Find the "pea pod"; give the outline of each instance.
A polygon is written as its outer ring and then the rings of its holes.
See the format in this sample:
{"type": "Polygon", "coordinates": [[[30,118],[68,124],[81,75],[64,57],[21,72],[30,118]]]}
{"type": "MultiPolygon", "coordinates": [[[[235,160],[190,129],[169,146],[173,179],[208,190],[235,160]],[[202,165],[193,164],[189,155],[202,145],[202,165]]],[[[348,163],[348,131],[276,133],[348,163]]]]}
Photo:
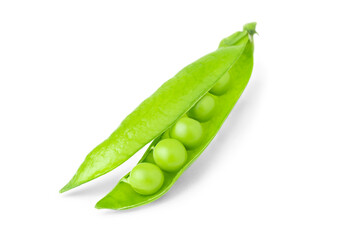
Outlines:
{"type": "Polygon", "coordinates": [[[109,138],[93,149],[86,157],[71,180],[59,192],[64,192],[96,178],[114,169],[130,158],[134,154],[148,143],[161,135],[167,129],[171,126],[193,106],[208,90],[212,88],[221,77],[236,63],[247,45],[238,43],[247,41],[248,37],[243,37],[236,36],[237,44],[223,44],[224,46],[192,63],[183,69],[171,79],[166,82],[152,95],[140,104],[132,113],[127,116],[116,130],[111,134],[109,138]]]}
{"type": "MultiPolygon", "coordinates": [[[[220,69],[226,69],[230,77],[227,89],[218,96],[209,94],[215,99],[215,108],[209,120],[200,123],[203,130],[201,141],[195,148],[187,148],[187,157],[186,162],[178,171],[163,171],[163,182],[160,188],[156,190],[153,194],[140,194],[134,189],[129,181],[131,173],[129,173],[121,179],[114,189],[96,204],[96,208],[103,208],[119,210],[132,208],[149,203],[159,198],[166,193],[181,175],[199,156],[205,149],[217,133],[244,90],[250,78],[253,65],[253,52],[254,46],[252,37],[255,32],[255,23],[244,25],[244,31],[236,33],[221,41],[218,51],[229,49],[232,53],[239,54],[229,66],[220,59],[216,60],[216,65],[227,66],[220,69]]],[[[172,123],[163,128],[163,133],[153,141],[139,162],[139,164],[148,163],[157,164],[154,160],[154,148],[163,140],[169,138],[169,134],[172,130],[170,126],[181,116],[188,111],[195,102],[199,101],[204,94],[213,89],[216,81],[212,81],[209,78],[212,73],[213,69],[206,67],[203,77],[207,78],[206,82],[211,81],[211,83],[207,84],[195,81],[191,83],[193,88],[200,89],[195,98],[180,98],[181,101],[177,98],[172,99],[177,102],[177,105],[186,106],[182,111],[178,111],[178,116],[172,118],[172,123]]],[[[226,73],[222,72],[216,78],[218,79],[226,73]]]]}

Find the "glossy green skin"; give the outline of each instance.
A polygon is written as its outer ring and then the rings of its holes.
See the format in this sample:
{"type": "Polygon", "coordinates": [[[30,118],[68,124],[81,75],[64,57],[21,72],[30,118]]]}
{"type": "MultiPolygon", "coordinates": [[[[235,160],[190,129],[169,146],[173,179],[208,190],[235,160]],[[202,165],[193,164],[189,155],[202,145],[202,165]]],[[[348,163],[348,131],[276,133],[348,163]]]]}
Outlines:
{"type": "Polygon", "coordinates": [[[170,137],[178,140],[188,149],[192,149],[198,146],[200,143],[202,139],[203,131],[201,124],[196,120],[186,117],[184,117],[177,121],[170,131],[170,137]]]}
{"type": "Polygon", "coordinates": [[[163,184],[164,180],[164,176],[162,171],[161,170],[157,165],[150,163],[141,163],[134,167],[134,168],[131,172],[128,181],[129,185],[130,184],[134,191],[140,194],[145,195],[150,195],[156,192],[160,189],[163,184]]]}
{"type": "Polygon", "coordinates": [[[210,119],[212,116],[214,112],[216,104],[215,103],[215,98],[210,94],[206,94],[204,97],[197,102],[193,108],[191,108],[187,114],[188,116],[201,122],[204,122],[210,119]]]}
{"type": "Polygon", "coordinates": [[[169,138],[161,141],[156,145],[153,151],[154,162],[163,170],[165,171],[172,172],[179,170],[185,163],[187,159],[187,152],[183,144],[179,141],[175,139],[169,139],[169,138]]]}
{"type": "Polygon", "coordinates": [[[164,83],[159,89],[143,102],[131,113],[125,118],[117,129],[113,132],[109,138],[96,147],[90,152],[73,177],[59,192],[64,192],[96,178],[112,170],[120,165],[127,160],[145,145],[159,136],[189,110],[228,70],[237,60],[243,51],[243,47],[239,46],[220,48],[213,52],[201,58],[183,69],[171,79],[164,83]],[[208,73],[211,68],[211,74],[208,73]]]}
{"type": "Polygon", "coordinates": [[[227,73],[223,75],[223,76],[214,86],[209,92],[213,94],[218,96],[221,95],[225,93],[229,87],[230,78],[230,74],[228,73],[227,73]]]}
{"type": "MultiPolygon", "coordinates": [[[[241,95],[245,88],[250,78],[253,66],[253,38],[252,36],[255,32],[255,23],[244,25],[244,31],[236,33],[221,41],[219,48],[227,48],[230,46],[238,46],[243,49],[237,60],[232,66],[229,71],[231,77],[228,90],[221,96],[215,98],[217,107],[215,108],[213,116],[209,121],[201,123],[203,129],[205,129],[202,140],[200,145],[188,152],[188,156],[186,164],[178,171],[174,172],[164,172],[164,183],[160,190],[152,195],[144,196],[136,193],[127,182],[128,174],[122,178],[112,191],[108,194],[96,204],[96,208],[102,209],[103,208],[119,210],[128,209],[149,203],[159,198],[166,193],[181,175],[199,156],[205,149],[214,137],[241,95]]],[[[155,145],[164,137],[160,136],[154,140],[145,153],[140,162],[153,162],[152,152],[155,145]]],[[[165,131],[164,135],[168,135],[168,131],[165,131]]],[[[210,87],[205,89],[208,91],[212,88],[210,87]]]]}

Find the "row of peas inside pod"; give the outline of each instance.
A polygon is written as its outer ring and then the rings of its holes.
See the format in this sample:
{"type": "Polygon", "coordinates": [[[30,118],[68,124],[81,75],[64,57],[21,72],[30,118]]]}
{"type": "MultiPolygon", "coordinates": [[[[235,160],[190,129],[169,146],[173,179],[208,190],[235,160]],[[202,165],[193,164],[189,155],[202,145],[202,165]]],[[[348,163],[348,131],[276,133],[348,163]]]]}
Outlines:
{"type": "Polygon", "coordinates": [[[154,163],[141,163],[134,167],[130,174],[127,182],[132,186],[133,190],[142,195],[150,195],[156,193],[162,186],[164,182],[164,176],[163,171],[170,172],[176,172],[187,162],[187,151],[194,149],[201,143],[204,129],[202,127],[201,122],[205,122],[210,120],[216,107],[214,95],[219,96],[225,93],[228,89],[230,78],[230,74],[227,72],[202,99],[201,99],[187,112],[186,116],[178,120],[169,131],[169,138],[166,138],[157,143],[153,150],[153,157],[154,163]]]}

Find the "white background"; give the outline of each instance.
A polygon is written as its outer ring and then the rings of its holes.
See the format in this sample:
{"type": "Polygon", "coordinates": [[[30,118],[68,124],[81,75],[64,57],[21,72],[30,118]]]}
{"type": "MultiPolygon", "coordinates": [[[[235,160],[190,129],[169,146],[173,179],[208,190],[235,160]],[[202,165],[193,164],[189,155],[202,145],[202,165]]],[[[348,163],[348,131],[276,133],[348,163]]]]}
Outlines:
{"type": "Polygon", "coordinates": [[[359,9],[355,1],[269,1],[263,0],[227,1],[28,1],[4,1],[0,2],[0,129],[1,239],[277,239],[360,239],[360,88],[359,59],[360,54],[359,9]],[[108,136],[137,105],[187,64],[216,49],[220,40],[238,30],[242,30],[242,24],[257,20],[259,36],[255,36],[255,63],[252,78],[242,97],[210,146],[164,197],[149,205],[126,211],[97,210],[93,207],[138,161],[143,151],[116,170],[94,181],[62,195],[57,192],[72,176],[89,151],[108,136]]]}

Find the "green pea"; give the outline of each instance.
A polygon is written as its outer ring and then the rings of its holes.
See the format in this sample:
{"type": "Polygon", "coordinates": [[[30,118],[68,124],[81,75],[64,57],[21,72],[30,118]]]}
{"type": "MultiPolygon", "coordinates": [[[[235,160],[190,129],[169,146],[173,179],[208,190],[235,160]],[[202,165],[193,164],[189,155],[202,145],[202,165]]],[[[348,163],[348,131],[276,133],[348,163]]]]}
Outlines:
{"type": "Polygon", "coordinates": [[[133,169],[130,174],[129,178],[129,182],[133,189],[138,193],[144,195],[150,195],[156,192],[160,189],[163,184],[164,180],[164,176],[163,173],[159,167],[154,164],[148,163],[141,163],[136,166],[133,169]]]}
{"type": "Polygon", "coordinates": [[[215,95],[221,95],[225,93],[228,89],[230,80],[230,74],[227,72],[222,76],[209,92],[215,95]]]}
{"type": "Polygon", "coordinates": [[[193,108],[189,110],[188,115],[188,116],[197,120],[201,122],[204,122],[210,119],[212,116],[214,112],[215,108],[215,100],[213,96],[209,94],[206,94],[202,99],[197,102],[193,108]]]}
{"type": "Polygon", "coordinates": [[[200,144],[203,132],[201,124],[197,121],[193,119],[185,117],[179,120],[172,128],[170,132],[170,136],[178,140],[184,144],[186,148],[190,149],[194,148],[200,144]]]}
{"type": "Polygon", "coordinates": [[[164,139],[159,142],[155,147],[153,153],[154,161],[159,167],[165,171],[171,172],[176,171],[181,168],[184,164],[187,158],[187,153],[185,148],[182,143],[175,139],[164,139]]]}

